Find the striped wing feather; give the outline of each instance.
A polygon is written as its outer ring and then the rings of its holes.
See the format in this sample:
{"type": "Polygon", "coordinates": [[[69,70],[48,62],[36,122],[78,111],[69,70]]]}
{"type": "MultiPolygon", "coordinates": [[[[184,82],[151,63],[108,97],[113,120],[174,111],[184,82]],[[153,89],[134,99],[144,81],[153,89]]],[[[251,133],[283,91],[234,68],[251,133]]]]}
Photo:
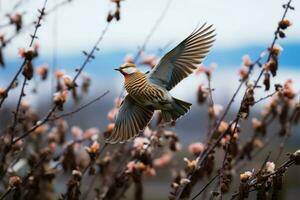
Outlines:
{"type": "Polygon", "coordinates": [[[115,126],[110,137],[105,140],[109,143],[118,143],[118,142],[122,143],[131,139],[135,137],[139,134],[139,131],[143,130],[147,125],[151,119],[153,114],[153,110],[146,107],[143,107],[138,104],[130,95],[127,95],[122,103],[121,107],[118,114],[115,124],[115,126]]]}
{"type": "Polygon", "coordinates": [[[178,45],[164,56],[158,64],[154,68],[150,73],[149,76],[150,81],[161,86],[162,86],[168,90],[171,90],[175,86],[183,79],[193,72],[193,70],[197,68],[197,65],[199,65],[208,53],[215,39],[214,29],[212,29],[212,25],[208,26],[204,25],[197,29],[178,45]]]}

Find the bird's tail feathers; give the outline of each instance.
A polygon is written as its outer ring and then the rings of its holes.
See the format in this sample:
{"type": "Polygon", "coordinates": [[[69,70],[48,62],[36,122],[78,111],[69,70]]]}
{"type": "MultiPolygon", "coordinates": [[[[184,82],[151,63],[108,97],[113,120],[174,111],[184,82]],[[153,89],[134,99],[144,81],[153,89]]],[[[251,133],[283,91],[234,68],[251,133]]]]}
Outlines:
{"type": "Polygon", "coordinates": [[[176,120],[180,117],[187,113],[189,110],[192,104],[175,98],[173,98],[173,106],[172,104],[173,109],[171,110],[162,110],[162,117],[165,123],[166,122],[170,122],[172,120],[176,120]]]}

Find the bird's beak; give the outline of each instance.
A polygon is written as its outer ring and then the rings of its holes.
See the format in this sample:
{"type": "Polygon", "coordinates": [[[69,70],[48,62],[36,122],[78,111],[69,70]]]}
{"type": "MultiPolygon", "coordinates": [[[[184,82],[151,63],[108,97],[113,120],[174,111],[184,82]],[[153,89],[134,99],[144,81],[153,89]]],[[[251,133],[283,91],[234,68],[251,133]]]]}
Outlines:
{"type": "Polygon", "coordinates": [[[118,68],[113,69],[115,70],[118,71],[122,71],[118,68]]]}

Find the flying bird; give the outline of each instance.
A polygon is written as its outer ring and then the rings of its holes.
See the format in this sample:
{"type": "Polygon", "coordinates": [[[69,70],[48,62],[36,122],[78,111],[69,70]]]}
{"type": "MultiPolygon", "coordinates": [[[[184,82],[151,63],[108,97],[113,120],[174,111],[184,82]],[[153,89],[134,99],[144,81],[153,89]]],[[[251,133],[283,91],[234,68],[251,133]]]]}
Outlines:
{"type": "Polygon", "coordinates": [[[123,74],[125,80],[124,83],[125,88],[128,94],[123,101],[116,119],[115,126],[110,136],[105,140],[109,143],[122,143],[131,139],[137,136],[141,130],[145,128],[151,119],[155,110],[160,110],[164,122],[169,122],[178,118],[188,112],[192,104],[172,97],[169,91],[181,81],[193,72],[206,56],[213,44],[215,36],[212,25],[208,26],[205,24],[193,32],[185,39],[173,49],[166,54],[160,61],[150,72],[146,74],[141,71],[132,63],[126,63],[114,70],[116,70],[123,74]]]}

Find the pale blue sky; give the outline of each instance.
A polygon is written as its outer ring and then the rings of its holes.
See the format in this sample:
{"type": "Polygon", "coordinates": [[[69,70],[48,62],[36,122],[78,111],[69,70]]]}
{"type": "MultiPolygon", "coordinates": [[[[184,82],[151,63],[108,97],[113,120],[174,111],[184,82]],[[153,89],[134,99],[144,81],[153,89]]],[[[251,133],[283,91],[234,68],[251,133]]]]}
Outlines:
{"type": "MultiPolygon", "coordinates": [[[[269,44],[278,21],[283,13],[282,4],[287,1],[280,0],[173,0],[166,16],[151,39],[149,44],[149,48],[156,48],[164,45],[170,41],[178,42],[188,35],[197,25],[206,22],[214,24],[217,30],[217,40],[214,48],[230,48],[241,47],[251,45],[265,45],[269,44]]],[[[53,31],[56,17],[58,24],[55,25],[58,29],[57,37],[58,45],[58,51],[60,55],[76,53],[83,49],[87,49],[94,43],[105,24],[106,13],[114,8],[109,2],[109,0],[73,0],[72,4],[59,9],[57,13],[47,16],[39,32],[39,36],[43,54],[51,54],[53,46],[53,31]]],[[[121,15],[121,21],[117,23],[113,23],[100,46],[102,51],[112,51],[120,49],[133,49],[142,44],[145,38],[148,33],[168,1],[169,0],[126,0],[122,2],[121,15]]],[[[293,27],[286,31],[287,37],[286,42],[300,42],[300,23],[296,22],[300,20],[300,1],[294,0],[293,4],[297,10],[288,12],[288,17],[293,23],[293,27]]],[[[25,24],[33,19],[37,14],[36,9],[43,5],[43,0],[24,0],[24,4],[19,11],[26,12],[25,19],[25,24]]],[[[18,38],[11,46],[6,49],[6,53],[10,56],[16,55],[16,48],[28,45],[28,33],[23,36],[18,38]]],[[[17,0],[1,1],[1,16],[11,8],[17,0]]],[[[47,7],[48,9],[62,0],[49,0],[47,7]]],[[[8,36],[10,31],[4,31],[8,36]]]]}

